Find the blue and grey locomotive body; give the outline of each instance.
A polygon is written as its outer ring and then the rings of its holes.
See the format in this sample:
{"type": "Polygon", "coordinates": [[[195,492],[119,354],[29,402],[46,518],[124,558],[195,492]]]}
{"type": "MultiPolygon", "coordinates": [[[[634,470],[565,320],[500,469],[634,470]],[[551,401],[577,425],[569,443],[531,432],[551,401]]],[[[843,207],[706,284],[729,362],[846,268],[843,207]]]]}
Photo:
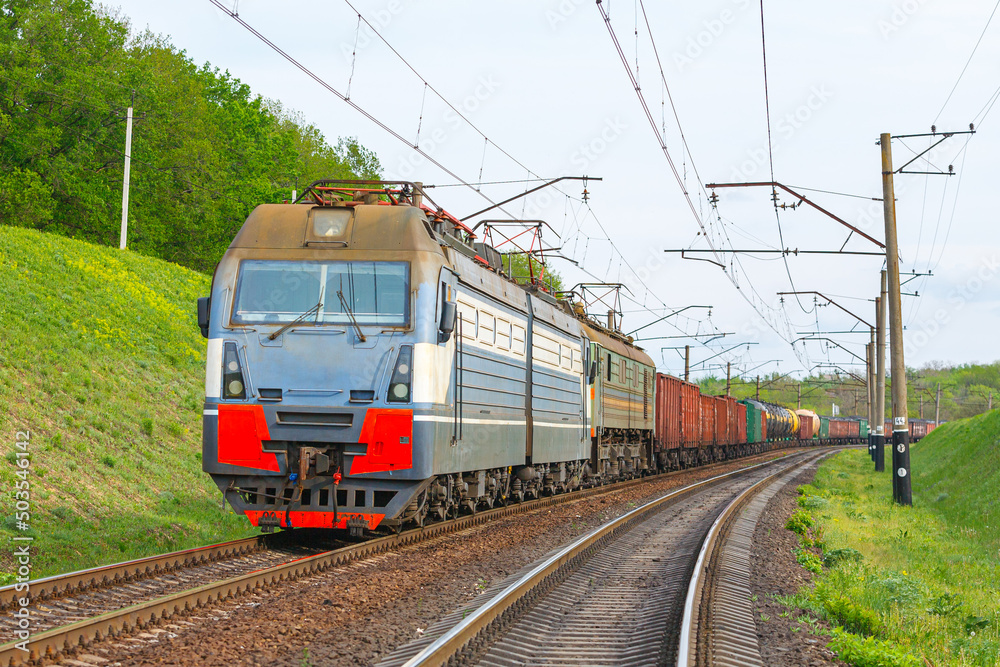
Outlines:
{"type": "Polygon", "coordinates": [[[639,473],[650,465],[652,361],[620,336],[580,319],[567,304],[506,278],[470,244],[469,230],[449,215],[422,205],[422,192],[413,185],[367,191],[319,183],[307,190],[304,203],[259,206],[248,218],[216,269],[210,296],[199,303],[199,322],[208,340],[204,417],[203,464],[233,508],[261,527],[320,527],[359,530],[439,519],[514,499],[533,497],[639,473]]]}

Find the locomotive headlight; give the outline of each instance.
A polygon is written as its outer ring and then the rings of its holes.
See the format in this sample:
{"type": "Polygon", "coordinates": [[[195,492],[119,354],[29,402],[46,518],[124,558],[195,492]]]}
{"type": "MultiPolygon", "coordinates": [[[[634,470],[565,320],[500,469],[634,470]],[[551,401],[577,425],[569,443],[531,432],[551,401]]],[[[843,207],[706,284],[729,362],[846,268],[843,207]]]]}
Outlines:
{"type": "Polygon", "coordinates": [[[412,373],[412,357],[413,349],[411,345],[402,345],[397,357],[394,370],[390,381],[387,402],[394,403],[405,403],[410,401],[412,373]]]}
{"type": "Polygon", "coordinates": [[[236,343],[227,341],[224,345],[223,360],[223,366],[224,370],[223,377],[223,398],[230,399],[246,399],[245,383],[236,343]]]}

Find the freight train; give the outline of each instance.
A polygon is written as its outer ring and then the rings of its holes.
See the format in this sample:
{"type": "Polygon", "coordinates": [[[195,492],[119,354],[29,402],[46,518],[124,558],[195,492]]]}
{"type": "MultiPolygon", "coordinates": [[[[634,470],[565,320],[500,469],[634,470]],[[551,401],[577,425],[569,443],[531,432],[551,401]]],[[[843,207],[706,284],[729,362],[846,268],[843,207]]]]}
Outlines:
{"type": "Polygon", "coordinates": [[[795,411],[764,402],[703,395],[696,385],[656,372],[652,359],[626,336],[587,317],[581,305],[557,299],[535,284],[519,284],[505,274],[499,251],[476,241],[471,229],[432,203],[418,183],[317,181],[293,203],[260,205],[250,214],[215,270],[210,295],[198,301],[198,323],[208,341],[203,430],[203,465],[233,509],[264,530],[298,527],[345,529],[356,535],[382,526],[393,530],[526,499],[808,442],[860,443],[859,421],[821,418],[821,428],[807,431],[795,411]]]}

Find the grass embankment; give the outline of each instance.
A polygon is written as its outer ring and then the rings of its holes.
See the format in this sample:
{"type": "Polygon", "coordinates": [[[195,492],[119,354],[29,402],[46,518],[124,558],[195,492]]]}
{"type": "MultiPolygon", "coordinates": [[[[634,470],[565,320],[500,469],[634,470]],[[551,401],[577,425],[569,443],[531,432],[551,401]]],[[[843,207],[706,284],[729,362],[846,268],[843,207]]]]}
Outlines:
{"type": "MultiPolygon", "coordinates": [[[[0,491],[5,499],[0,530],[6,543],[19,532],[14,516],[15,432],[30,430],[31,531],[33,541],[32,578],[247,535],[247,521],[221,511],[220,493],[202,471],[200,442],[205,348],[196,326],[195,299],[208,293],[209,277],[163,261],[25,229],[0,226],[0,419],[0,436],[5,458],[0,464],[0,491]]],[[[10,547],[0,555],[0,583],[10,582],[10,547]]]]}
{"type": "Polygon", "coordinates": [[[913,508],[899,507],[892,502],[890,472],[876,474],[866,452],[854,450],[839,454],[820,468],[812,485],[800,487],[799,510],[787,526],[803,535],[799,562],[818,574],[814,587],[788,601],[834,623],[831,645],[847,663],[885,667],[892,665],[1000,665],[1000,463],[1000,410],[944,425],[912,448],[913,508]]]}

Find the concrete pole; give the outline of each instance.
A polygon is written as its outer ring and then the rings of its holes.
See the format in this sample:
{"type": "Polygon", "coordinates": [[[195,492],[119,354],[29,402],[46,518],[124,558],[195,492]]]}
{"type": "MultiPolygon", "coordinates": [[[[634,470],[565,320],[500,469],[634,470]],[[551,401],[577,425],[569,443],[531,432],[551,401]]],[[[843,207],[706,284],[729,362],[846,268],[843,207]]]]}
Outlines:
{"type": "MultiPolygon", "coordinates": [[[[133,107],[131,104],[127,109],[126,138],[124,160],[123,192],[122,199],[122,211],[120,235],[120,249],[124,250],[127,245],[127,228],[129,197],[131,149],[132,143],[133,107]]],[[[134,90],[131,97],[134,104],[134,90]]]]}
{"type": "Polygon", "coordinates": [[[801,409],[801,381],[797,386],[797,409],[801,409]]]}
{"type": "Polygon", "coordinates": [[[687,383],[689,381],[690,367],[690,345],[685,345],[685,362],[684,379],[687,383]]]}
{"type": "Polygon", "coordinates": [[[940,426],[940,409],[941,387],[940,382],[938,382],[937,385],[935,405],[935,426],[940,426]]]}
{"type": "Polygon", "coordinates": [[[726,395],[728,398],[731,394],[731,363],[727,361],[727,370],[726,391],[726,395]]]}
{"type": "Polygon", "coordinates": [[[756,391],[755,396],[758,401],[760,400],[760,375],[756,376],[756,391]]]}
{"type": "Polygon", "coordinates": [[[871,342],[866,345],[867,395],[867,419],[869,424],[868,445],[870,457],[873,463],[875,459],[874,446],[874,441],[871,428],[874,422],[875,402],[875,335],[874,328],[871,329],[871,342]]]}
{"type": "Polygon", "coordinates": [[[876,472],[883,472],[885,468],[885,432],[884,428],[885,416],[885,394],[886,362],[885,333],[887,282],[886,271],[881,271],[881,297],[876,299],[877,312],[876,343],[877,368],[876,373],[876,407],[875,411],[876,423],[875,466],[876,472]]]}
{"type": "Polygon", "coordinates": [[[884,133],[880,135],[885,228],[886,262],[888,274],[889,318],[891,362],[893,426],[893,474],[895,482],[894,500],[900,505],[912,505],[912,497],[908,424],[906,375],[904,355],[900,281],[891,148],[891,134],[884,133]]]}

